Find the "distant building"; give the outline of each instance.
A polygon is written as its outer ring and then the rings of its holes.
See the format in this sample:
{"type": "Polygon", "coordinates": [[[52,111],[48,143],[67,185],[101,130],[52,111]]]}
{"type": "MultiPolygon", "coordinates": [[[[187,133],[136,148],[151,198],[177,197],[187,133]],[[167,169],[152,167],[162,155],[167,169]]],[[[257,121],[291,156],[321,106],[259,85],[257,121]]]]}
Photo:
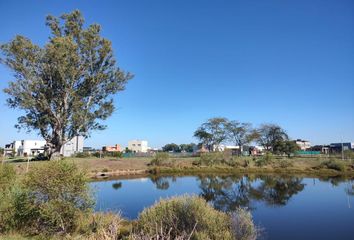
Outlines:
{"type": "Polygon", "coordinates": [[[120,152],[121,150],[121,146],[118,144],[114,145],[116,146],[106,146],[102,147],[102,151],[111,152],[120,152]]]}
{"type": "Polygon", "coordinates": [[[144,140],[132,140],[128,142],[128,149],[132,151],[133,152],[138,152],[136,153],[140,152],[144,153],[148,152],[148,142],[144,140]]]}
{"type": "MultiPolygon", "coordinates": [[[[24,157],[31,156],[35,156],[39,154],[40,153],[44,153],[46,146],[46,141],[44,140],[16,140],[9,144],[6,144],[4,154],[7,155],[12,155],[24,157]]],[[[84,137],[80,136],[76,136],[68,142],[64,144],[59,153],[66,157],[67,157],[79,152],[83,152],[84,137]]]]}
{"type": "Polygon", "coordinates": [[[328,145],[316,145],[311,147],[307,150],[312,151],[317,151],[321,153],[322,154],[329,154],[330,150],[330,146],[328,145]]]}
{"type": "Polygon", "coordinates": [[[306,140],[298,139],[294,141],[299,147],[301,151],[302,150],[305,151],[306,150],[310,148],[311,148],[311,143],[308,141],[306,140]]]}
{"type": "Polygon", "coordinates": [[[9,144],[6,144],[5,147],[4,153],[5,155],[24,156],[34,156],[44,152],[45,144],[46,146],[46,141],[40,140],[17,140],[9,144]]]}
{"type": "Polygon", "coordinates": [[[330,146],[330,151],[334,153],[337,152],[341,152],[342,150],[342,145],[343,147],[343,151],[348,150],[354,150],[354,142],[345,142],[341,143],[331,143],[330,146]]]}
{"type": "Polygon", "coordinates": [[[60,154],[64,156],[65,157],[69,157],[77,153],[79,153],[83,152],[84,142],[84,137],[82,136],[77,136],[73,138],[70,141],[63,145],[63,146],[60,151],[60,154]]]}

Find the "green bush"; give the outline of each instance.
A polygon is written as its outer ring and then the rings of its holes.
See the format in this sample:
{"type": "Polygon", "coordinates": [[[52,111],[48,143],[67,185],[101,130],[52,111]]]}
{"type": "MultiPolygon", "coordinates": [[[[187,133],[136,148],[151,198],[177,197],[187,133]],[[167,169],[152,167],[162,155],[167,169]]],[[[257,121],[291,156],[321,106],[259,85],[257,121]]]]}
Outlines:
{"type": "Polygon", "coordinates": [[[349,160],[353,160],[354,158],[354,151],[352,150],[345,150],[344,153],[344,158],[349,160]]]}
{"type": "Polygon", "coordinates": [[[345,165],[342,161],[338,160],[328,160],[330,161],[326,161],[322,163],[320,167],[324,168],[331,169],[338,171],[345,171],[345,165]]]}
{"type": "Polygon", "coordinates": [[[232,152],[230,151],[222,151],[224,152],[219,152],[201,153],[199,159],[195,160],[192,165],[197,165],[202,166],[200,165],[206,166],[221,165],[225,165],[233,167],[244,166],[249,164],[245,163],[245,161],[248,161],[238,157],[232,156],[232,152]]]}
{"type": "Polygon", "coordinates": [[[266,152],[266,154],[260,158],[255,161],[256,166],[261,167],[267,165],[271,163],[274,157],[272,153],[268,152],[266,152]]]}
{"type": "Polygon", "coordinates": [[[123,153],[119,151],[117,152],[103,152],[104,157],[110,157],[117,158],[121,158],[123,157],[123,153]]]}
{"type": "Polygon", "coordinates": [[[280,160],[276,162],[276,164],[278,167],[283,168],[291,167],[293,166],[293,162],[290,160],[280,160]]]}
{"type": "Polygon", "coordinates": [[[150,164],[154,166],[162,166],[167,164],[169,159],[169,154],[165,152],[157,152],[153,159],[151,160],[150,164]]]}
{"type": "Polygon", "coordinates": [[[204,199],[197,197],[181,196],[168,199],[162,200],[151,207],[145,210],[140,214],[135,227],[134,230],[136,236],[143,236],[146,238],[135,238],[138,239],[150,239],[157,234],[164,237],[163,239],[187,239],[191,234],[191,239],[232,239],[230,227],[231,222],[229,216],[212,208],[204,199]]]}
{"type": "Polygon", "coordinates": [[[42,164],[31,170],[20,183],[14,185],[10,188],[1,192],[0,211],[0,231],[5,231],[14,230],[28,234],[37,234],[50,235],[58,233],[67,233],[74,232],[78,224],[80,214],[88,212],[92,209],[93,203],[86,176],[72,163],[64,161],[50,161],[50,162],[42,164]]]}
{"type": "Polygon", "coordinates": [[[119,214],[109,212],[107,213],[102,213],[82,214],[79,219],[79,225],[77,231],[79,234],[83,235],[84,239],[91,240],[118,239],[122,232],[123,228],[122,224],[123,220],[119,214]]]}
{"type": "Polygon", "coordinates": [[[0,167],[0,191],[5,189],[12,185],[14,182],[16,178],[16,173],[12,165],[8,164],[1,164],[0,167]]]}
{"type": "Polygon", "coordinates": [[[75,157],[80,158],[85,158],[90,157],[90,154],[87,152],[78,152],[80,153],[76,153],[75,156],[75,157]]]}
{"type": "Polygon", "coordinates": [[[236,212],[231,213],[231,231],[235,240],[256,240],[259,234],[259,229],[257,229],[253,222],[252,215],[247,211],[243,209],[239,208],[235,211],[236,212]]]}

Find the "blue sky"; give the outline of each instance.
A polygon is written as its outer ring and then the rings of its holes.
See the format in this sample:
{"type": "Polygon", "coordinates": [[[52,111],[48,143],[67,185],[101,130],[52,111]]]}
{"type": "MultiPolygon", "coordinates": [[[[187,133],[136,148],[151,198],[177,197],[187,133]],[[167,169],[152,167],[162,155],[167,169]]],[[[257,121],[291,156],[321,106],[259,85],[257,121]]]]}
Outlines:
{"type": "MultiPolygon", "coordinates": [[[[307,139],[316,144],[354,140],[354,2],[350,0],[266,0],[239,1],[231,0],[181,0],[177,1],[149,0],[109,1],[103,0],[77,1],[36,1],[0,0],[0,43],[8,42],[17,34],[25,35],[41,46],[48,40],[49,29],[44,24],[46,14],[58,15],[77,9],[81,10],[88,23],[101,23],[103,36],[111,40],[119,64],[122,68],[135,74],[135,78],[128,84],[126,90],[114,97],[118,109],[106,122],[108,128],[104,131],[93,133],[84,145],[96,147],[118,143],[124,146],[131,139],[146,139],[152,147],[158,147],[170,142],[180,143],[195,142],[193,132],[202,122],[211,117],[220,116],[252,123],[256,126],[264,122],[278,123],[289,132],[290,137],[307,139]]],[[[0,146],[15,139],[39,137],[34,133],[19,132],[13,127],[21,112],[8,108],[5,104],[6,95],[1,91],[0,146]]],[[[14,79],[11,73],[5,66],[0,66],[0,89],[6,88],[8,82],[14,79]]]]}

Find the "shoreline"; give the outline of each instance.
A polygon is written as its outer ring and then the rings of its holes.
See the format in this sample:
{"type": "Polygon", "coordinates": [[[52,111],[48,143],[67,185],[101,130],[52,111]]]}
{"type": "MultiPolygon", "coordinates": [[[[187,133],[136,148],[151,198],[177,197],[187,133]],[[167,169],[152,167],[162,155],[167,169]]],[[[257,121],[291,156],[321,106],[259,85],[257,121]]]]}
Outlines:
{"type": "Polygon", "coordinates": [[[308,169],[304,170],[298,169],[278,169],[256,168],[238,168],[216,167],[202,167],[178,168],[158,167],[153,168],[145,169],[136,170],[138,169],[112,171],[93,173],[89,174],[90,179],[94,181],[116,179],[132,179],[155,176],[190,176],[221,175],[246,175],[250,174],[265,175],[292,175],[308,177],[341,177],[354,178],[354,171],[348,171],[342,172],[334,170],[328,169],[318,169],[320,170],[308,169]]]}

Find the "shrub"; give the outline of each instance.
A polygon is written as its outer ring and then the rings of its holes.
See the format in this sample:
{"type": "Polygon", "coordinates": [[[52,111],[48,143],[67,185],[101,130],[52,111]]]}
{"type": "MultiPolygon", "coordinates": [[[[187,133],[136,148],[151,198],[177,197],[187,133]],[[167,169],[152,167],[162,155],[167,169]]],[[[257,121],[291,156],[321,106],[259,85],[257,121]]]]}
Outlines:
{"type": "Polygon", "coordinates": [[[291,167],[293,166],[293,162],[292,162],[288,160],[279,160],[277,163],[277,164],[280,168],[284,168],[291,167]]]}
{"type": "Polygon", "coordinates": [[[169,154],[165,152],[157,152],[153,159],[151,160],[150,164],[156,166],[161,166],[167,164],[169,159],[169,154]]]}
{"type": "Polygon", "coordinates": [[[239,208],[235,211],[236,212],[231,213],[231,231],[233,235],[234,239],[241,240],[256,240],[258,235],[259,235],[259,231],[255,226],[253,222],[252,215],[247,211],[243,209],[239,208]]]}
{"type": "Polygon", "coordinates": [[[51,161],[40,166],[38,166],[28,173],[21,186],[22,189],[14,196],[13,204],[16,209],[14,216],[16,220],[15,224],[17,229],[33,234],[41,233],[47,235],[58,233],[69,233],[74,231],[78,224],[78,218],[80,214],[90,211],[93,205],[92,197],[87,182],[86,175],[79,170],[74,164],[64,161],[51,161]]]}
{"type": "Polygon", "coordinates": [[[103,153],[105,157],[121,158],[123,157],[123,153],[118,151],[119,152],[105,152],[103,153]]]}
{"type": "Polygon", "coordinates": [[[5,189],[12,185],[16,178],[16,173],[12,165],[8,164],[1,164],[0,167],[0,191],[5,189]]]}
{"type": "Polygon", "coordinates": [[[338,171],[345,171],[345,166],[343,162],[339,160],[328,160],[330,161],[326,161],[322,163],[320,167],[324,167],[330,169],[332,169],[338,171]]]}
{"type": "Polygon", "coordinates": [[[255,162],[256,166],[260,167],[263,166],[267,165],[267,164],[271,163],[271,162],[273,159],[273,154],[269,152],[265,152],[267,153],[262,157],[256,160],[255,162]]]}
{"type": "Polygon", "coordinates": [[[87,152],[78,152],[80,153],[76,153],[75,156],[75,157],[80,158],[85,158],[90,157],[90,154],[87,152]]]}
{"type": "Polygon", "coordinates": [[[104,155],[103,157],[101,153],[97,151],[98,152],[94,152],[92,155],[97,158],[104,157],[104,155]]]}
{"type": "Polygon", "coordinates": [[[212,166],[216,164],[224,163],[224,156],[223,152],[213,152],[211,153],[202,153],[200,157],[200,165],[212,166]]]}
{"type": "Polygon", "coordinates": [[[352,160],[350,159],[354,159],[354,151],[352,150],[346,150],[345,149],[344,154],[345,159],[352,160]]]}
{"type": "Polygon", "coordinates": [[[98,240],[102,239],[103,240],[118,239],[118,238],[122,231],[122,226],[123,218],[118,214],[109,212],[107,213],[81,214],[78,222],[80,223],[77,232],[84,235],[84,239],[93,240],[98,240]]]}
{"type": "Polygon", "coordinates": [[[151,207],[145,210],[140,214],[135,227],[135,239],[150,239],[157,234],[161,236],[170,237],[167,239],[187,239],[190,235],[192,239],[232,239],[230,228],[230,219],[228,215],[213,209],[204,199],[197,197],[181,196],[168,199],[162,200],[151,207]]]}

